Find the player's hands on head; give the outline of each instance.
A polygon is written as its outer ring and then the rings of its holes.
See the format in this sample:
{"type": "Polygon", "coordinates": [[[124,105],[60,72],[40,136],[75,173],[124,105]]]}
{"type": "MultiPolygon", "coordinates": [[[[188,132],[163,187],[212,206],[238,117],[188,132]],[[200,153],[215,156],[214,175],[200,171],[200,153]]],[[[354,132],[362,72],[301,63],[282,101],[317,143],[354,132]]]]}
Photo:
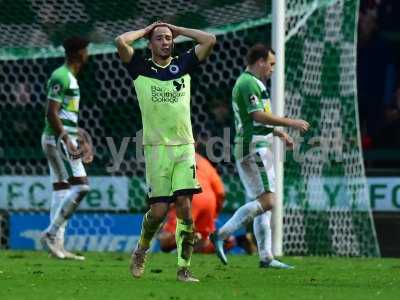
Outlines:
{"type": "Polygon", "coordinates": [[[175,38],[179,36],[180,34],[180,27],[170,24],[166,23],[163,23],[171,29],[173,36],[173,38],[175,38]]]}
{"type": "Polygon", "coordinates": [[[177,26],[167,23],[161,21],[157,21],[153,23],[145,28],[145,37],[148,37],[148,34],[157,26],[165,26],[169,28],[172,32],[173,38],[175,38],[180,35],[180,28],[177,26]]]}
{"type": "Polygon", "coordinates": [[[160,25],[163,24],[161,21],[157,21],[153,23],[144,28],[144,32],[145,32],[144,36],[147,37],[148,37],[148,35],[154,28],[155,27],[160,25]]]}
{"type": "Polygon", "coordinates": [[[293,122],[292,123],[291,127],[292,127],[299,130],[302,134],[303,133],[309,130],[310,125],[307,121],[300,119],[295,119],[291,121],[293,122]]]}

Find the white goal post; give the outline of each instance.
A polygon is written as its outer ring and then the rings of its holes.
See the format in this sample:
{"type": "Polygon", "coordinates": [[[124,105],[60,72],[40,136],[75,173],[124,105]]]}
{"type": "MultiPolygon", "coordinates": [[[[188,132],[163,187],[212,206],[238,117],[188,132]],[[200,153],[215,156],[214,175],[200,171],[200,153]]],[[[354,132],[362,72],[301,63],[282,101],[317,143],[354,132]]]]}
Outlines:
{"type": "MultiPolygon", "coordinates": [[[[274,74],[272,78],[272,93],[273,113],[279,116],[283,116],[284,112],[284,102],[285,76],[284,72],[285,68],[285,10],[286,0],[273,0],[272,9],[273,13],[272,32],[272,47],[276,54],[276,61],[274,74]]],[[[272,216],[272,235],[273,243],[272,243],[274,255],[279,256],[283,255],[283,180],[283,160],[284,156],[282,144],[275,137],[274,142],[274,164],[276,175],[276,201],[272,216]]]]}

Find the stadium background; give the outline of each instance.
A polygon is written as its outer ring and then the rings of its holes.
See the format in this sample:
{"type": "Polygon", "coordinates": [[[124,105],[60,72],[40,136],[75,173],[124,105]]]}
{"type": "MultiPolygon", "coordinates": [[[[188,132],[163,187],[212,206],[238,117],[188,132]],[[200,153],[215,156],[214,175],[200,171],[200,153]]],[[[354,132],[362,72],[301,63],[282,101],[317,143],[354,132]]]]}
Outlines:
{"type": "MultiPolygon", "coordinates": [[[[128,30],[143,27],[158,18],[179,25],[210,30],[218,35],[218,42],[212,55],[192,79],[192,119],[195,130],[205,140],[215,137],[224,137],[224,128],[230,129],[227,140],[232,141],[233,123],[230,101],[231,87],[244,66],[244,59],[248,46],[256,42],[268,42],[271,30],[271,0],[228,1],[163,1],[162,6],[156,1],[44,1],[38,0],[2,1],[0,16],[0,151],[0,210],[0,226],[1,248],[38,248],[37,234],[48,222],[47,210],[50,198],[47,174],[47,164],[40,147],[40,136],[44,121],[45,84],[51,72],[63,62],[60,44],[64,38],[72,34],[87,35],[93,42],[89,64],[79,77],[81,90],[80,125],[92,136],[96,157],[87,170],[95,189],[82,205],[81,212],[71,220],[68,231],[67,246],[76,249],[129,251],[136,240],[127,238],[138,234],[141,212],[145,211],[144,164],[137,159],[137,144],[131,140],[119,170],[110,173],[105,169],[112,164],[106,137],[113,137],[117,149],[125,137],[134,137],[141,128],[140,112],[128,75],[119,61],[112,42],[117,35],[128,30]]],[[[360,132],[356,102],[356,24],[358,1],[328,1],[287,1],[287,31],[286,88],[287,102],[284,112],[290,116],[300,116],[310,121],[314,129],[306,138],[305,144],[315,136],[326,137],[328,147],[306,158],[301,165],[289,153],[285,166],[285,195],[284,252],[288,254],[379,255],[374,226],[371,217],[370,197],[392,193],[392,200],[397,199],[398,179],[378,179],[367,186],[360,144],[360,132]],[[335,139],[331,136],[334,128],[340,128],[344,138],[339,148],[343,151],[342,161],[337,161],[335,139]],[[327,205],[329,187],[338,188],[337,204],[327,205]],[[371,194],[374,184],[380,188],[380,194],[371,194]],[[384,193],[382,184],[387,186],[384,193]]],[[[227,188],[225,212],[229,213],[242,204],[245,198],[230,154],[229,161],[216,164],[227,188]]],[[[387,152],[375,151],[368,153],[374,176],[396,175],[395,171],[381,170],[379,163],[387,152]]],[[[394,226],[399,208],[394,205],[377,217],[394,226]]],[[[176,44],[177,53],[192,46],[191,41],[176,44]]],[[[216,145],[214,153],[218,156],[224,155],[222,145],[216,145]]],[[[382,254],[394,255],[393,240],[388,239],[393,247],[382,254]]],[[[149,55],[148,50],[141,44],[140,54],[149,55]]],[[[310,147],[298,151],[306,154],[310,147]]],[[[395,149],[391,157],[397,161],[395,149]]]]}

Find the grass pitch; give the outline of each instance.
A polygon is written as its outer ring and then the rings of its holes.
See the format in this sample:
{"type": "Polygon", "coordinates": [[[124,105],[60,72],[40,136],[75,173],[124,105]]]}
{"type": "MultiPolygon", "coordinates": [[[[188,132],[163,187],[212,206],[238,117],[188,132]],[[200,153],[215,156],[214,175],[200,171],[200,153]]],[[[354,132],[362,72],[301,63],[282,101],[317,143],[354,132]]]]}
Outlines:
{"type": "Polygon", "coordinates": [[[62,261],[49,258],[45,252],[30,252],[0,251],[0,299],[86,299],[151,299],[183,300],[192,299],[210,300],[223,299],[348,299],[400,299],[400,259],[390,259],[330,258],[314,257],[286,257],[284,261],[296,266],[295,270],[281,270],[259,269],[257,256],[230,256],[230,265],[222,266],[214,255],[195,255],[192,260],[192,272],[200,278],[201,283],[181,283],[176,281],[176,261],[175,254],[159,254],[151,255],[146,266],[144,278],[133,280],[128,270],[129,258],[128,254],[108,253],[86,253],[87,260],[83,262],[71,261],[62,261]]]}

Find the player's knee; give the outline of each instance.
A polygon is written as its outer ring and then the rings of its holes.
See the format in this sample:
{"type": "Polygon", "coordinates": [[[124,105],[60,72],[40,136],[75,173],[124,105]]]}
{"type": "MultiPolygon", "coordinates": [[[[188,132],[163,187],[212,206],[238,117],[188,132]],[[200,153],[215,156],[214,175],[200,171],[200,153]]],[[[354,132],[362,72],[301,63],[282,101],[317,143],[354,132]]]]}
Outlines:
{"type": "Polygon", "coordinates": [[[181,219],[191,219],[192,217],[192,213],[191,204],[190,200],[186,201],[176,201],[176,207],[177,217],[181,219]]]}
{"type": "Polygon", "coordinates": [[[275,194],[271,192],[265,192],[260,196],[259,201],[264,211],[268,211],[272,209],[274,207],[275,203],[275,194]]]}
{"type": "Polygon", "coordinates": [[[179,209],[183,212],[191,212],[191,204],[187,202],[183,202],[185,203],[180,204],[179,209]]]}
{"type": "Polygon", "coordinates": [[[151,218],[153,224],[154,223],[160,224],[164,221],[166,214],[167,213],[162,210],[152,210],[149,217],[151,218]]]}
{"type": "Polygon", "coordinates": [[[71,190],[75,192],[77,194],[77,198],[75,200],[77,203],[81,202],[82,200],[90,190],[90,186],[86,184],[82,184],[78,185],[75,185],[71,186],[71,190]]]}
{"type": "Polygon", "coordinates": [[[149,213],[148,211],[149,217],[153,220],[151,221],[155,223],[159,223],[163,222],[167,214],[169,209],[169,205],[168,203],[158,202],[156,203],[151,204],[150,209],[149,213]]]}
{"type": "Polygon", "coordinates": [[[87,177],[70,177],[68,180],[71,185],[71,189],[76,192],[83,198],[90,190],[90,186],[89,186],[87,177]]]}
{"type": "Polygon", "coordinates": [[[81,185],[77,185],[75,186],[78,192],[82,195],[86,195],[91,189],[89,185],[87,184],[83,184],[81,185]]]}

